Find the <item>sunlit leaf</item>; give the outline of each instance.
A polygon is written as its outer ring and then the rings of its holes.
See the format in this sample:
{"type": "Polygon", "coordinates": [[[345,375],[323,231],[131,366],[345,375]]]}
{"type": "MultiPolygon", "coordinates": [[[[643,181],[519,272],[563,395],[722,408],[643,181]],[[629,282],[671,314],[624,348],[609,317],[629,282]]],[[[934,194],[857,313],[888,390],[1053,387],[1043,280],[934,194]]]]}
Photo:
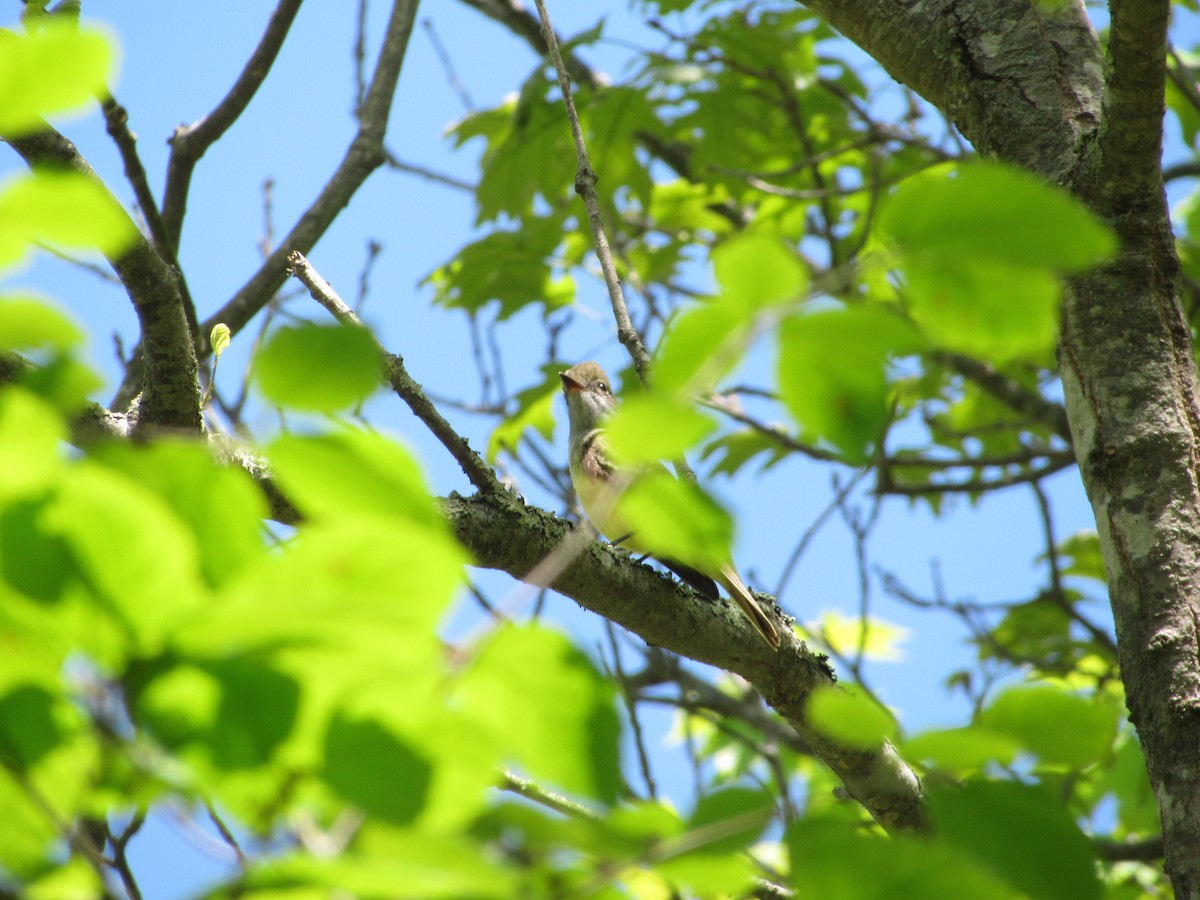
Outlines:
{"type": "Polygon", "coordinates": [[[862,653],[865,658],[883,661],[898,661],[903,655],[900,646],[909,636],[910,630],[874,617],[849,616],[833,611],[824,613],[819,624],[810,629],[816,633],[838,654],[848,656],[862,653]]]}
{"type": "MultiPolygon", "coordinates": [[[[708,563],[723,561],[730,558],[734,524],[728,513],[710,496],[693,482],[673,478],[664,469],[660,476],[641,478],[617,499],[617,512],[626,530],[635,534],[632,546],[703,567],[708,563]]],[[[608,537],[615,539],[623,535],[615,534],[608,537]]]]}
{"type": "Polygon", "coordinates": [[[348,408],[365,399],[378,387],[382,371],[378,348],[368,332],[360,327],[303,325],[285,327],[276,332],[255,357],[254,373],[258,385],[267,399],[278,405],[316,412],[332,412],[348,408]]]}
{"type": "Polygon", "coordinates": [[[1021,743],[1010,735],[993,731],[977,726],[925,732],[904,741],[902,749],[905,757],[913,762],[927,764],[939,769],[954,771],[975,771],[990,763],[1006,765],[1012,762],[1021,748],[1021,743]]]}
{"type": "Polygon", "coordinates": [[[46,348],[62,351],[79,345],[83,339],[83,333],[75,322],[65,313],[45,299],[31,297],[9,296],[0,299],[0,351],[16,351],[46,348]]]}
{"type": "Polygon", "coordinates": [[[892,739],[896,733],[896,723],[892,715],[863,693],[840,686],[825,686],[819,688],[811,694],[806,705],[806,716],[813,726],[832,738],[848,744],[866,749],[877,748],[883,741],[892,739]]]}
{"type": "Polygon", "coordinates": [[[462,675],[461,689],[471,715],[489,724],[505,754],[544,784],[609,803],[615,800],[621,785],[619,765],[619,726],[612,687],[586,656],[559,634],[536,628],[506,627],[490,638],[469,670],[462,675]]]}
{"type": "Polygon", "coordinates": [[[0,134],[13,137],[40,129],[44,118],[77,109],[91,103],[105,90],[113,73],[116,54],[110,37],[92,28],[80,28],[73,24],[55,21],[51,17],[41,19],[38,27],[23,35],[0,29],[0,106],[0,134]]]}
{"type": "Polygon", "coordinates": [[[1047,762],[1083,767],[1106,758],[1111,752],[1121,714],[1118,704],[1097,698],[1084,698],[1048,683],[1011,687],[995,698],[983,712],[980,722],[990,729],[1010,734],[1024,742],[1026,747],[1047,762]]]}
{"type": "Polygon", "coordinates": [[[278,478],[288,496],[306,516],[323,519],[351,518],[361,515],[392,517],[424,524],[433,536],[446,535],[444,522],[431,499],[431,491],[418,460],[403,445],[382,435],[359,429],[347,428],[330,433],[314,436],[284,435],[268,447],[267,455],[278,478]]]}
{"type": "Polygon", "coordinates": [[[1027,172],[997,163],[974,161],[966,165],[933,167],[906,180],[880,211],[879,228],[907,252],[916,255],[934,254],[952,264],[981,260],[1021,267],[1041,266],[1067,270],[1085,269],[1111,256],[1116,250],[1115,236],[1076,199],[1027,172]]]}
{"type": "Polygon", "coordinates": [[[120,256],[138,237],[130,218],[115,199],[98,180],[73,171],[51,171],[41,170],[22,175],[5,183],[0,190],[0,255],[0,266],[12,263],[21,257],[30,243],[39,242],[70,249],[96,249],[110,257],[120,256]]]}
{"type": "Polygon", "coordinates": [[[890,411],[887,369],[889,360],[916,352],[923,345],[913,327],[882,307],[853,307],[824,310],[790,317],[782,325],[779,338],[779,381],[785,404],[805,431],[827,440],[852,460],[866,460],[874,443],[879,440],[890,411]]]}
{"type": "Polygon", "coordinates": [[[542,382],[519,392],[515,395],[516,412],[501,423],[493,432],[488,441],[487,456],[489,462],[494,462],[503,448],[515,454],[525,432],[531,428],[548,441],[552,438],[555,424],[554,405],[561,393],[561,384],[557,365],[544,370],[542,382]]]}
{"type": "Polygon", "coordinates": [[[712,253],[714,272],[724,298],[735,305],[748,309],[760,308],[783,301],[800,299],[807,285],[807,272],[796,254],[775,237],[761,232],[743,233],[720,244],[712,253]]]}
{"type": "Polygon", "coordinates": [[[626,400],[618,411],[607,421],[605,435],[613,455],[627,465],[648,464],[665,459],[672,460],[678,458],[716,428],[712,419],[697,410],[691,405],[657,393],[637,395],[626,400]]]}

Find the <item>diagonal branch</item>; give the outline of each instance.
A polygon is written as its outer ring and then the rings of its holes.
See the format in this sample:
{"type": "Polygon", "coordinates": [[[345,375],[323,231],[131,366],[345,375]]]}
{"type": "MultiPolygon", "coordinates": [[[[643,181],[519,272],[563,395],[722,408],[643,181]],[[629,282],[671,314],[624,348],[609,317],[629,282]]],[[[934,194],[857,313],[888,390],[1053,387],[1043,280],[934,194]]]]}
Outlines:
{"type": "Polygon", "coordinates": [[[270,300],[286,280],[287,258],[292,251],[309,252],[373,171],[386,161],[383,143],[395,89],[415,19],[417,0],[395,0],[376,67],[360,114],[360,127],[344,158],[319,195],[249,281],[219,310],[201,325],[202,351],[207,352],[207,336],[215,324],[224,323],[236,334],[270,300]]]}
{"type": "Polygon", "coordinates": [[[267,76],[298,12],[302,0],[280,0],[259,43],[229,92],[210,113],[191,125],[178,127],[170,140],[172,146],[162,207],[164,234],[173,249],[178,249],[191,179],[196,164],[212,144],[220,138],[244,111],[267,76]]]}
{"type": "MultiPolygon", "coordinates": [[[[651,644],[740,675],[794,728],[802,741],[840,777],[849,795],[864,806],[887,831],[920,831],[926,827],[923,792],[917,777],[889,745],[870,752],[841,746],[807,723],[804,706],[813,689],[834,683],[827,661],[785,632],[782,649],[775,653],[741,622],[741,614],[729,600],[716,605],[612,548],[593,540],[554,579],[553,588],[586,608],[636,633],[651,644]]],[[[502,494],[467,498],[452,495],[442,501],[442,508],[460,542],[473,554],[476,564],[522,577],[571,535],[568,522],[502,494]]]]}

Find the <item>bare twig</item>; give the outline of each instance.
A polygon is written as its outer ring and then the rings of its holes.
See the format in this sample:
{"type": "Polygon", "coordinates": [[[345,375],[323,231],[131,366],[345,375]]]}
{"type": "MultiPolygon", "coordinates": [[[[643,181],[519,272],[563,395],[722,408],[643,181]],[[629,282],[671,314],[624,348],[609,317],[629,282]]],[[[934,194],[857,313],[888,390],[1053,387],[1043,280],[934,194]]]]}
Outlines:
{"type": "MultiPolygon", "coordinates": [[[[399,355],[390,353],[376,342],[385,363],[387,381],[395,392],[453,456],[473,485],[486,495],[502,492],[503,488],[493,472],[434,407],[419,384],[409,376],[399,355]]],[[[357,316],[310,264],[298,250],[288,257],[289,272],[296,277],[308,288],[310,295],[339,321],[357,327],[363,327],[357,316]]]]}
{"type": "Polygon", "coordinates": [[[577,163],[575,189],[584,202],[597,253],[617,324],[617,337],[629,353],[640,379],[645,383],[649,381],[650,356],[638,332],[631,321],[604,226],[596,186],[599,177],[591,167],[579,117],[575,107],[570,81],[544,1],[535,0],[542,25],[542,35],[554,65],[566,109],[576,151],[577,163]]]}

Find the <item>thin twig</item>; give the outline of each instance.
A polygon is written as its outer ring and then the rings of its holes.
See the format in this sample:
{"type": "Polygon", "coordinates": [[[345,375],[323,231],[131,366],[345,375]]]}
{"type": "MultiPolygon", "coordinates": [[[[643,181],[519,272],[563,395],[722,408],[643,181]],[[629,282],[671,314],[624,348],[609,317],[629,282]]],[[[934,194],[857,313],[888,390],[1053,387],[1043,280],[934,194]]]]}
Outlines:
{"type": "Polygon", "coordinates": [[[531,781],[520,777],[510,771],[503,771],[499,788],[519,795],[557,812],[573,818],[595,821],[601,818],[598,813],[567,798],[545,789],[531,781]]]}
{"type": "Polygon", "coordinates": [[[629,353],[640,379],[645,383],[649,381],[650,356],[629,315],[604,226],[596,187],[598,176],[591,166],[581,125],[575,105],[570,82],[544,0],[535,0],[542,25],[542,34],[554,65],[566,109],[578,160],[574,188],[584,202],[597,254],[617,324],[617,338],[629,353]]]}
{"type": "MultiPolygon", "coordinates": [[[[391,353],[375,342],[385,362],[387,380],[395,393],[403,400],[457,461],[472,484],[484,494],[502,493],[503,488],[493,472],[434,407],[419,384],[410,377],[404,366],[402,357],[391,353]]],[[[363,327],[361,321],[298,250],[288,256],[288,271],[297,278],[308,288],[310,295],[339,321],[357,327],[363,327]]]]}

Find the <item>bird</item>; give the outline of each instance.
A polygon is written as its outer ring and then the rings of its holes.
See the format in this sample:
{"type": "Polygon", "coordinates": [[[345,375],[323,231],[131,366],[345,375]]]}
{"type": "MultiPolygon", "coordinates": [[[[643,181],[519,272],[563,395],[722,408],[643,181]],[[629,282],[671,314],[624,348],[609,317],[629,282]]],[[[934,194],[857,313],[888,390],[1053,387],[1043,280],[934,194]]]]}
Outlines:
{"type": "MultiPolygon", "coordinates": [[[[569,470],[573,486],[588,519],[597,530],[611,539],[637,550],[643,543],[623,522],[616,505],[621,493],[640,478],[652,474],[653,469],[621,469],[611,459],[604,433],[604,422],[620,405],[607,375],[596,362],[587,360],[559,373],[569,414],[569,470]]],[[[782,645],[779,632],[744,583],[730,559],[710,575],[674,560],[659,560],[709,599],[718,599],[717,582],[725,587],[762,639],[775,651],[782,645]]],[[[667,469],[660,464],[658,468],[665,474],[667,469]]]]}

